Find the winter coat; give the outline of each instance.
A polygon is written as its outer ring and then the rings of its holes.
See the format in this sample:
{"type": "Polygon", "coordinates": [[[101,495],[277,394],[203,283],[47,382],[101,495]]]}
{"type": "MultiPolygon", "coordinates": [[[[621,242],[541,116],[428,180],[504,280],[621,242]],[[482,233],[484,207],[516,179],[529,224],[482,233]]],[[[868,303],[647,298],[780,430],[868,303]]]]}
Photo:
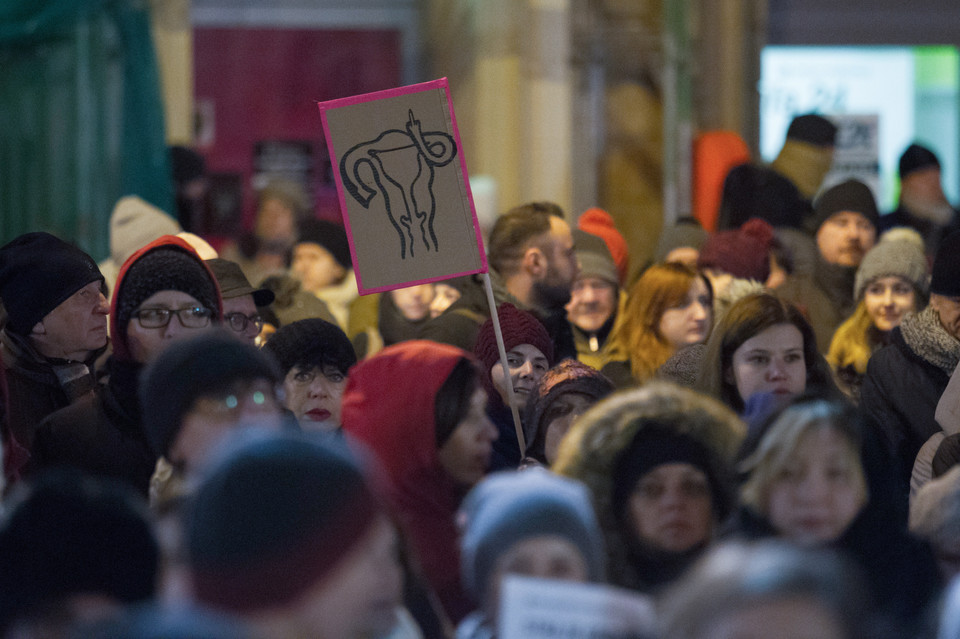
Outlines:
{"type": "MultiPolygon", "coordinates": [[[[826,546],[851,560],[860,570],[865,579],[875,607],[891,627],[897,628],[900,633],[890,636],[914,636],[909,631],[916,628],[928,607],[937,597],[941,584],[935,559],[928,545],[909,534],[900,526],[888,520],[872,507],[875,500],[871,499],[838,540],[826,546]]],[[[732,536],[753,540],[777,536],[776,531],[768,520],[745,506],[738,513],[735,521],[736,531],[732,536]]]]}
{"type": "Polygon", "coordinates": [[[891,344],[875,352],[869,362],[861,390],[860,408],[869,421],[879,428],[891,453],[896,460],[899,476],[906,487],[910,479],[914,462],[921,447],[930,437],[941,430],[935,419],[936,407],[960,356],[960,344],[942,328],[935,310],[930,307],[920,313],[907,315],[899,327],[894,329],[891,344]]]}
{"type": "Polygon", "coordinates": [[[614,395],[599,403],[581,417],[566,434],[553,469],[556,473],[582,481],[589,490],[603,534],[607,555],[606,569],[609,582],[615,586],[647,591],[658,589],[677,573],[677,568],[693,558],[685,556],[655,556],[640,549],[630,539],[619,516],[614,512],[613,503],[615,465],[622,451],[626,449],[641,430],[647,428],[671,428],[699,440],[725,462],[732,461],[745,434],[745,426],[731,411],[714,400],[675,385],[654,381],[638,389],[614,395]]]}
{"type": "MultiPolygon", "coordinates": [[[[80,362],[46,358],[39,354],[25,338],[4,330],[0,334],[0,364],[4,369],[6,380],[6,403],[8,411],[2,424],[4,445],[14,448],[21,447],[29,451],[32,446],[36,428],[45,417],[94,391],[95,386],[94,361],[106,350],[106,346],[93,352],[86,361],[80,362]]],[[[8,467],[8,472],[17,470],[8,467]]]]}
{"type": "Polygon", "coordinates": [[[137,387],[141,364],[127,362],[111,357],[107,362],[108,382],[95,394],[89,395],[71,405],[52,414],[38,427],[28,471],[32,473],[47,468],[59,466],[71,466],[95,476],[121,480],[147,496],[151,477],[157,460],[141,424],[137,387]]]}
{"type": "Polygon", "coordinates": [[[856,305],[853,296],[856,267],[844,267],[826,263],[823,259],[818,256],[812,276],[796,275],[791,277],[774,292],[777,296],[794,304],[808,319],[815,333],[818,349],[822,354],[828,351],[834,333],[840,324],[853,313],[856,305]]]}
{"type": "Polygon", "coordinates": [[[472,355],[458,348],[421,340],[411,340],[389,347],[351,369],[342,403],[342,428],[348,439],[360,444],[378,461],[381,494],[395,515],[427,582],[435,593],[451,621],[458,622],[475,607],[461,585],[458,533],[455,518],[462,497],[461,490],[440,464],[436,439],[435,402],[437,393],[461,358],[473,359],[472,355]]]}

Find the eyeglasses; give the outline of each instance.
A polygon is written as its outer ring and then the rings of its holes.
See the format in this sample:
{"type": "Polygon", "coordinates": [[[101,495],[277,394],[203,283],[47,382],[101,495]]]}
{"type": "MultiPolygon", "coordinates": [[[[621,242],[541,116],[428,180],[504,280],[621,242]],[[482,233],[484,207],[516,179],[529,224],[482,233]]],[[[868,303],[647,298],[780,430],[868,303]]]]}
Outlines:
{"type": "Polygon", "coordinates": [[[137,310],[133,314],[142,328],[162,328],[168,325],[173,315],[177,316],[180,323],[184,328],[202,328],[209,325],[213,313],[208,308],[198,306],[174,310],[163,308],[150,308],[137,310]]]}
{"type": "Polygon", "coordinates": [[[212,417],[224,419],[234,419],[239,417],[241,413],[252,414],[259,413],[274,414],[280,412],[284,398],[283,387],[274,386],[265,381],[258,380],[251,383],[238,383],[222,394],[203,395],[196,399],[190,410],[212,417]]]}
{"type": "Polygon", "coordinates": [[[257,334],[262,330],[264,323],[263,318],[259,315],[247,316],[239,312],[235,312],[224,315],[224,320],[228,323],[231,329],[239,333],[244,333],[251,324],[255,326],[257,334]]]}

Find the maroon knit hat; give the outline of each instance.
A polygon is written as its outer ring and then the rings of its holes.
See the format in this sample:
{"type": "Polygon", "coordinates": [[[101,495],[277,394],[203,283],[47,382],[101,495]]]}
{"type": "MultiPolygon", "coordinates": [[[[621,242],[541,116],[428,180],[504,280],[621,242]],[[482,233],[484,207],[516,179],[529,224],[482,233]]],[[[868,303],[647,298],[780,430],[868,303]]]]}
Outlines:
{"type": "MultiPolygon", "coordinates": [[[[519,309],[509,302],[497,306],[498,316],[504,343],[505,350],[509,351],[520,344],[529,344],[540,350],[547,359],[550,366],[554,363],[554,346],[546,329],[540,320],[530,313],[519,309]]],[[[488,319],[480,328],[477,337],[474,352],[484,367],[484,372],[488,373],[499,360],[499,354],[492,319],[488,319]]]]}
{"type": "Polygon", "coordinates": [[[239,614],[286,606],[335,572],[341,561],[366,536],[382,509],[370,489],[360,464],[341,442],[305,434],[288,434],[247,440],[223,459],[202,484],[188,506],[185,519],[185,538],[192,582],[198,602],[217,609],[239,614]]]}
{"type": "Polygon", "coordinates": [[[738,278],[754,280],[760,282],[765,282],[769,275],[770,265],[769,253],[774,239],[773,227],[761,218],[751,218],[738,229],[718,232],[707,239],[701,249],[697,264],[700,269],[713,268],[730,274],[738,278]]]}

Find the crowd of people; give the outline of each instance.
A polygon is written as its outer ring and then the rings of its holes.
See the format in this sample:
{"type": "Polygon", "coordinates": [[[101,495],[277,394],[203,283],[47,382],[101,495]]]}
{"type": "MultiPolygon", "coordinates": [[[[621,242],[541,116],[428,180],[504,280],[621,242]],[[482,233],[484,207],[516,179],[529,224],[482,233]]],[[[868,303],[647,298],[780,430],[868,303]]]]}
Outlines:
{"type": "Polygon", "coordinates": [[[359,297],[343,226],[314,218],[306,195],[286,181],[264,188],[257,225],[247,238],[218,250],[139,198],[124,197],[114,210],[110,260],[99,265],[67,238],[31,231],[0,246],[0,437],[4,486],[0,506],[0,637],[497,638],[511,575],[630,594],[653,611],[644,628],[622,636],[671,639],[960,637],[960,291],[960,215],[945,202],[936,155],[914,144],[901,156],[899,209],[882,216],[869,186],[854,179],[823,186],[837,129],[821,115],[795,117],[776,162],[738,165],[726,178],[715,232],[689,218],[663,230],[653,262],[631,266],[626,242],[605,210],[589,209],[572,229],[565,211],[549,201],[525,203],[503,213],[485,236],[497,322],[478,275],[359,297]]]}

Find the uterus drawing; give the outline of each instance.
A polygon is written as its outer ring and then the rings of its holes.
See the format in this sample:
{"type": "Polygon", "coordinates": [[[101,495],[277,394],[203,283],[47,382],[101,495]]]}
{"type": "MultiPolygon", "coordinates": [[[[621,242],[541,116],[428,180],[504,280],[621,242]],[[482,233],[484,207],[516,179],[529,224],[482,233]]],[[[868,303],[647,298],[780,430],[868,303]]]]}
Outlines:
{"type": "Polygon", "coordinates": [[[365,208],[369,209],[378,195],[382,197],[387,216],[399,237],[401,259],[415,256],[415,247],[421,242],[426,251],[439,251],[440,247],[434,227],[436,201],[433,189],[436,168],[445,166],[453,160],[457,152],[453,137],[443,131],[422,131],[420,122],[409,109],[405,130],[391,129],[384,131],[373,140],[360,143],[352,147],[342,156],[339,169],[344,189],[365,208]]]}

